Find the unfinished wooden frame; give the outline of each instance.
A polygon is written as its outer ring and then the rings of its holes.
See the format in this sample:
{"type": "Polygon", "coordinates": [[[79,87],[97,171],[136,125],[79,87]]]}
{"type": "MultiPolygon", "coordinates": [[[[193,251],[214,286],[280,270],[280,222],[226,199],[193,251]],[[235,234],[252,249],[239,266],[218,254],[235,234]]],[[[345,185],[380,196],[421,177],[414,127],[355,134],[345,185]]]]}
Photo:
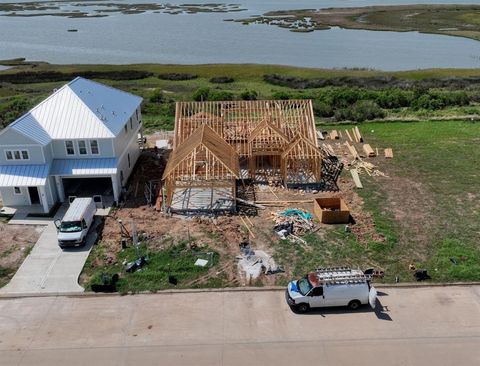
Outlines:
{"type": "Polygon", "coordinates": [[[207,202],[205,190],[210,190],[209,204],[195,203],[192,207],[217,207],[219,202],[213,199],[217,191],[222,190],[222,200],[228,200],[230,190],[234,201],[236,180],[246,176],[255,181],[264,181],[279,180],[286,185],[290,182],[297,184],[320,182],[322,153],[318,146],[311,100],[270,100],[264,101],[180,102],[176,104],[176,115],[174,137],[174,149],[165,170],[164,177],[167,189],[167,207],[185,207],[186,196],[189,201],[194,197],[201,197],[207,202]],[[240,166],[240,161],[245,162],[245,166],[240,166]]]}

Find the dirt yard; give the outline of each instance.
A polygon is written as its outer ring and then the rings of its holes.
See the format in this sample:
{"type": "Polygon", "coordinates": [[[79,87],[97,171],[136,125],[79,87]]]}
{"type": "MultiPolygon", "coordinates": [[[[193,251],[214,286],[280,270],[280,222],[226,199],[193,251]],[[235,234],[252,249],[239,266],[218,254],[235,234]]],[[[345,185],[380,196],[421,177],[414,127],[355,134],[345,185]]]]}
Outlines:
{"type": "MultiPolygon", "coordinates": [[[[248,215],[222,216],[215,218],[204,216],[188,217],[177,215],[169,216],[155,210],[155,205],[146,204],[144,186],[150,181],[159,181],[168,157],[166,153],[162,155],[162,150],[150,149],[141,156],[130,181],[125,204],[111,213],[106,219],[101,236],[102,254],[93,258],[91,264],[95,268],[104,268],[109,265],[117,265],[121,247],[122,233],[121,222],[127,232],[131,234],[133,223],[137,232],[143,239],[149,251],[158,251],[183,242],[187,243],[195,248],[207,247],[219,254],[219,263],[205,275],[191,283],[200,284],[220,275],[223,277],[222,286],[257,285],[273,285],[288,279],[294,272],[286,259],[286,272],[269,275],[262,275],[252,283],[246,280],[237,266],[238,258],[241,253],[239,245],[247,240],[253,250],[260,250],[276,258],[279,238],[273,229],[275,212],[293,208],[303,210],[313,214],[313,198],[329,196],[342,197],[349,207],[356,222],[350,228],[359,243],[364,244],[373,241],[381,242],[385,239],[376,232],[372,215],[365,211],[363,200],[355,191],[354,184],[350,176],[342,175],[338,182],[340,192],[324,192],[293,190],[288,190],[282,187],[255,186],[255,198],[266,208],[256,210],[258,215],[248,215]]],[[[351,161],[345,146],[335,141],[328,141],[346,167],[351,161]]],[[[315,235],[324,239],[332,228],[327,225],[320,224],[314,215],[315,235]]],[[[90,277],[82,275],[82,283],[88,282],[90,277]]],[[[155,145],[147,136],[148,146],[155,145]]],[[[303,243],[303,247],[311,251],[308,247],[309,243],[303,243]]],[[[285,245],[299,245],[293,243],[285,245]]]]}
{"type": "Polygon", "coordinates": [[[4,286],[11,278],[22,263],[24,259],[31,250],[38,239],[44,228],[43,226],[8,225],[4,219],[0,217],[0,287],[4,286]]]}

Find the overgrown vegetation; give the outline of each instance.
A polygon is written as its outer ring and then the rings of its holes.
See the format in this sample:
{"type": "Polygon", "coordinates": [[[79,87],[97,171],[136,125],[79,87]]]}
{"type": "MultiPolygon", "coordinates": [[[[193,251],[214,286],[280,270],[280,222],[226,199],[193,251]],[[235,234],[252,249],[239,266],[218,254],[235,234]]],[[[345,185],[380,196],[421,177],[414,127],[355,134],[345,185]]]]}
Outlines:
{"type": "MultiPolygon", "coordinates": [[[[120,293],[163,290],[171,288],[202,287],[215,285],[211,283],[196,285],[194,280],[211,270],[210,263],[206,267],[194,266],[195,261],[199,258],[207,260],[211,258],[213,267],[218,263],[218,254],[213,251],[211,257],[207,254],[210,249],[204,248],[200,251],[190,249],[185,241],[176,245],[172,245],[162,250],[149,250],[142,245],[138,251],[132,247],[128,247],[118,254],[117,262],[103,267],[96,267],[92,272],[92,263],[96,258],[104,255],[101,243],[96,244],[85,265],[83,273],[90,278],[86,288],[91,289],[91,284],[102,284],[102,275],[120,274],[120,279],[116,287],[120,293]],[[147,262],[144,266],[132,273],[126,272],[126,264],[135,260],[140,256],[145,256],[147,262]]],[[[218,286],[222,284],[219,279],[218,286]]]]}
{"type": "Polygon", "coordinates": [[[185,100],[235,100],[312,98],[314,105],[314,111],[318,123],[349,120],[359,122],[370,119],[409,120],[431,118],[451,118],[468,116],[478,119],[480,115],[480,70],[425,70],[402,72],[383,72],[367,70],[325,70],[263,65],[200,65],[196,66],[168,65],[53,65],[12,60],[3,63],[15,66],[11,69],[0,72],[0,123],[3,128],[57,88],[78,75],[96,79],[110,85],[142,96],[144,100],[142,107],[143,120],[146,132],[158,129],[173,129],[175,102],[185,100]]]}

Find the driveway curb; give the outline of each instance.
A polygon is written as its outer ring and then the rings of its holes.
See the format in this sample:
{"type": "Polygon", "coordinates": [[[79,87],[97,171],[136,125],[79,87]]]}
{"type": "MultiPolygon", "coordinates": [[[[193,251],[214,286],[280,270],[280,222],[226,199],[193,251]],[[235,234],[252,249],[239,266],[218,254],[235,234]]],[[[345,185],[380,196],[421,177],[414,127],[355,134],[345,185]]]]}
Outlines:
{"type": "MultiPolygon", "coordinates": [[[[31,297],[116,297],[123,296],[146,295],[162,295],[185,294],[197,293],[218,292],[258,292],[281,291],[285,291],[285,286],[270,286],[268,287],[248,287],[226,288],[212,288],[190,289],[171,289],[154,292],[148,291],[143,291],[135,293],[128,293],[124,294],[114,293],[97,293],[93,292],[71,293],[16,293],[12,294],[4,293],[0,294],[0,299],[30,298],[31,297]]],[[[390,288],[395,289],[423,288],[440,287],[461,287],[480,286],[480,282],[454,282],[450,283],[414,283],[392,284],[375,284],[375,288],[380,289],[386,289],[390,288]]]]}

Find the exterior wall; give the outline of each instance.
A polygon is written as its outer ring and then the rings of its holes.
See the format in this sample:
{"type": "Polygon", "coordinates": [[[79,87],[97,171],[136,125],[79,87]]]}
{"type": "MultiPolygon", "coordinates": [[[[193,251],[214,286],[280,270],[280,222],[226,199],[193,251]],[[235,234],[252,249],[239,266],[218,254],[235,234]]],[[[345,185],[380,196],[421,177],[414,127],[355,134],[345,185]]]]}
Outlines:
{"type": "Polygon", "coordinates": [[[16,165],[39,164],[44,164],[46,161],[43,152],[43,146],[12,129],[7,128],[0,136],[0,165],[16,165]],[[29,160],[7,160],[5,154],[5,150],[28,150],[29,154],[29,160]]]}
{"type": "Polygon", "coordinates": [[[30,201],[27,187],[20,187],[22,195],[14,195],[14,187],[0,187],[0,193],[2,197],[4,207],[5,206],[25,206],[30,205],[30,201]]]}
{"type": "Polygon", "coordinates": [[[55,179],[53,176],[49,176],[47,180],[47,183],[45,187],[47,196],[47,201],[50,206],[55,204],[55,203],[59,201],[59,200],[56,189],[55,179]]]}
{"type": "Polygon", "coordinates": [[[136,163],[140,154],[140,150],[138,144],[137,133],[136,133],[130,135],[131,139],[128,145],[122,150],[122,154],[119,158],[117,166],[117,176],[120,187],[126,185],[128,178],[133,170],[136,163]],[[128,156],[130,156],[130,165],[129,167],[128,160],[128,156]],[[121,175],[123,175],[123,181],[121,181],[121,175]],[[119,173],[123,171],[123,174],[119,173]]]}
{"type": "Polygon", "coordinates": [[[110,158],[115,157],[113,150],[112,141],[114,139],[97,139],[99,146],[99,155],[94,155],[90,154],[89,141],[88,139],[84,139],[87,143],[87,155],[81,155],[79,154],[77,142],[79,140],[72,139],[74,142],[75,151],[75,155],[67,155],[66,153],[65,140],[56,140],[52,141],[53,155],[53,159],[78,159],[89,158],[87,159],[96,158],[110,158]]]}
{"type": "Polygon", "coordinates": [[[46,162],[43,154],[43,150],[42,146],[38,145],[15,145],[12,144],[8,145],[0,145],[0,165],[20,165],[43,164],[46,162]],[[29,160],[7,160],[5,154],[6,150],[28,150],[29,160]]]}
{"type": "Polygon", "coordinates": [[[119,157],[123,152],[126,145],[130,142],[134,136],[136,141],[137,137],[141,123],[141,119],[140,106],[137,110],[139,119],[137,119],[135,111],[131,117],[132,121],[132,128],[130,127],[130,123],[131,122],[127,121],[127,133],[124,128],[115,139],[114,142],[114,146],[115,156],[119,157]]]}
{"type": "Polygon", "coordinates": [[[9,145],[13,143],[20,145],[37,145],[39,144],[35,140],[31,139],[24,135],[12,129],[7,127],[0,135],[0,145],[9,145]]]}

